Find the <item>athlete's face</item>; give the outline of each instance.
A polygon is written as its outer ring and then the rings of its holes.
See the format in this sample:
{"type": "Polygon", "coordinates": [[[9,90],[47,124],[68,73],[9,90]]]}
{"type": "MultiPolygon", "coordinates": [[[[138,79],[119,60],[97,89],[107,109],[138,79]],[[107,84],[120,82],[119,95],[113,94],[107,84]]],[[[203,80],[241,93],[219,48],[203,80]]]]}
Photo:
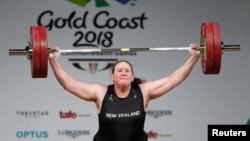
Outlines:
{"type": "Polygon", "coordinates": [[[127,85],[131,84],[131,83],[134,79],[134,77],[132,69],[130,65],[126,62],[120,62],[116,64],[114,70],[113,74],[112,75],[112,79],[114,83],[114,84],[123,85],[127,85]]]}

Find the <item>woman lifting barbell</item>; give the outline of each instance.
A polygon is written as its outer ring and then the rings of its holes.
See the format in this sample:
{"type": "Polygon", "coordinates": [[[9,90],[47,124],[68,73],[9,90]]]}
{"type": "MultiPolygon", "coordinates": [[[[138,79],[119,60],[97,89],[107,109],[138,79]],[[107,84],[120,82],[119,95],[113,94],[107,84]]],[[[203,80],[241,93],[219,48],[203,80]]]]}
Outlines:
{"type": "Polygon", "coordinates": [[[65,90],[83,100],[93,102],[96,104],[98,115],[99,125],[99,129],[94,137],[93,141],[147,141],[147,135],[144,130],[144,126],[146,113],[150,100],[158,98],[166,94],[171,90],[183,82],[189,75],[200,57],[200,46],[196,44],[190,44],[189,51],[191,55],[186,61],[186,62],[169,75],[153,81],[143,81],[134,76],[132,65],[127,60],[120,60],[113,65],[111,77],[113,84],[107,85],[79,81],[75,79],[67,72],[63,68],[58,59],[60,54],[60,50],[58,46],[54,46],[49,49],[54,53],[49,53],[49,61],[56,79],[65,90]]]}

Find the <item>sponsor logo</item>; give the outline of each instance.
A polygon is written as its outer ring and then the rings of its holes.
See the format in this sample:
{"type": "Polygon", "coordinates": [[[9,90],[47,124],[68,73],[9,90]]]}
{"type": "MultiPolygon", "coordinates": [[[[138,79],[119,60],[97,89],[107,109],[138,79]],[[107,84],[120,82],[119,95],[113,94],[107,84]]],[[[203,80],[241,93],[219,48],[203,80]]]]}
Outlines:
{"type": "Polygon", "coordinates": [[[90,115],[88,114],[79,114],[75,112],[71,111],[66,112],[60,111],[59,113],[59,117],[62,119],[76,119],[78,117],[90,117],[90,115]]]}
{"type": "Polygon", "coordinates": [[[152,130],[151,130],[148,132],[147,133],[148,138],[155,139],[159,138],[160,137],[170,137],[173,135],[171,134],[161,134],[156,132],[152,130]]]}
{"type": "Polygon", "coordinates": [[[30,111],[26,110],[28,111],[24,110],[26,111],[16,111],[16,115],[19,116],[27,118],[38,118],[46,116],[50,115],[49,114],[49,112],[48,111],[44,111],[34,110],[30,111]]]}
{"type": "Polygon", "coordinates": [[[26,138],[33,139],[41,139],[48,138],[49,136],[48,131],[38,131],[32,130],[34,131],[18,131],[16,132],[16,136],[17,138],[21,138],[28,139],[26,138]]]}
{"type": "Polygon", "coordinates": [[[168,115],[172,115],[172,111],[170,110],[150,110],[146,112],[147,115],[154,118],[157,118],[168,115]]]}
{"type": "Polygon", "coordinates": [[[90,135],[90,131],[88,130],[59,130],[58,133],[58,135],[64,135],[69,137],[74,138],[84,135],[90,135]]]}

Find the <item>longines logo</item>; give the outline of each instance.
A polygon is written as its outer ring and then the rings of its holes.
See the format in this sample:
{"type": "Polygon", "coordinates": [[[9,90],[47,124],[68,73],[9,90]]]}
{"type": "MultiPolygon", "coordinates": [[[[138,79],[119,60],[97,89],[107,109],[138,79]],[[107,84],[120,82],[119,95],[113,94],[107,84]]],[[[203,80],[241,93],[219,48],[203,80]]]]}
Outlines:
{"type": "Polygon", "coordinates": [[[72,138],[74,138],[84,135],[90,135],[90,131],[88,130],[59,130],[58,133],[58,135],[64,135],[68,136],[72,138]]]}
{"type": "Polygon", "coordinates": [[[149,112],[148,110],[146,114],[151,117],[156,118],[161,117],[167,115],[172,115],[172,111],[170,110],[149,110],[149,112]]]}

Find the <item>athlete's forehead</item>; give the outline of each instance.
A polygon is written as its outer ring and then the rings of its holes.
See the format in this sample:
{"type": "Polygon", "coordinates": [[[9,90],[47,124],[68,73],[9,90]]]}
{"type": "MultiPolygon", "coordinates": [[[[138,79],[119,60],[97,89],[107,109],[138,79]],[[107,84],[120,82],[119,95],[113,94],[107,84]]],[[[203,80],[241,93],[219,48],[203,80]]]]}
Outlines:
{"type": "Polygon", "coordinates": [[[130,69],[133,73],[133,69],[131,63],[127,62],[129,61],[123,60],[121,60],[117,62],[113,65],[112,74],[114,71],[115,70],[123,68],[130,69]]]}
{"type": "Polygon", "coordinates": [[[115,69],[122,68],[130,68],[131,70],[131,66],[126,62],[120,62],[116,64],[115,69]]]}

